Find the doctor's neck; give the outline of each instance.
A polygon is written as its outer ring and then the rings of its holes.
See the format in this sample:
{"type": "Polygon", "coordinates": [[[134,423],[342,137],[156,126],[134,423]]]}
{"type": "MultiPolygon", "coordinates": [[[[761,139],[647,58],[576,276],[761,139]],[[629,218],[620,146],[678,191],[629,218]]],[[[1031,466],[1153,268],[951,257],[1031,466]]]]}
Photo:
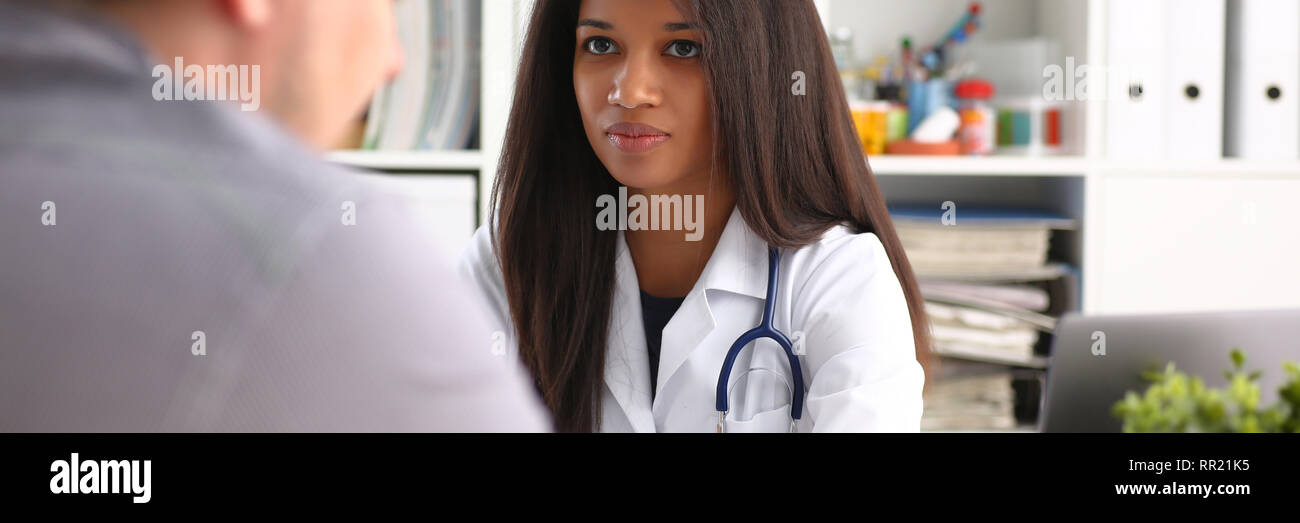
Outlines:
{"type": "Polygon", "coordinates": [[[640,289],[651,295],[665,298],[686,296],[694,286],[716,247],[735,206],[735,195],[723,176],[721,181],[716,177],[710,185],[707,179],[683,180],[670,186],[653,189],[628,189],[629,194],[642,194],[648,199],[652,196],[693,196],[704,195],[702,206],[691,205],[691,212],[699,208],[703,208],[703,217],[695,216],[693,220],[698,230],[692,236],[666,226],[651,230],[625,231],[626,242],[633,260],[640,289]]]}

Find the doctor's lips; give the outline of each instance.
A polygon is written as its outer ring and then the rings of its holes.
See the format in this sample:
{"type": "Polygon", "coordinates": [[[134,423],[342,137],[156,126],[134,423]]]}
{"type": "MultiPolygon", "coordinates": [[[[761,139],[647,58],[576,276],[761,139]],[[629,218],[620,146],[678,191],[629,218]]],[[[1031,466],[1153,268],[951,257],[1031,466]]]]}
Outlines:
{"type": "Polygon", "coordinates": [[[645,124],[622,122],[611,125],[605,129],[606,137],[612,145],[626,153],[640,153],[649,151],[671,139],[669,134],[654,127],[645,124]]]}

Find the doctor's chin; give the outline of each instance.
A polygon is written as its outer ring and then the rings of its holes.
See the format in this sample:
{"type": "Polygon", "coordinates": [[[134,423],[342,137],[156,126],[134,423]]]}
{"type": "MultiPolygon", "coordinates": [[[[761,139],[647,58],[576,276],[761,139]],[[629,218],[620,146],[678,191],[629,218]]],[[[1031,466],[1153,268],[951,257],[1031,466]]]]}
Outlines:
{"type": "Polygon", "coordinates": [[[1282,502],[1293,486],[1300,403],[1300,16],[1296,0],[356,0],[0,0],[0,463],[0,499],[7,504],[137,511],[147,507],[384,505],[481,492],[505,478],[599,467],[618,479],[531,482],[591,488],[652,476],[609,466],[629,449],[711,464],[694,491],[717,493],[717,478],[869,469],[845,493],[972,500],[1153,506],[1282,502]]]}

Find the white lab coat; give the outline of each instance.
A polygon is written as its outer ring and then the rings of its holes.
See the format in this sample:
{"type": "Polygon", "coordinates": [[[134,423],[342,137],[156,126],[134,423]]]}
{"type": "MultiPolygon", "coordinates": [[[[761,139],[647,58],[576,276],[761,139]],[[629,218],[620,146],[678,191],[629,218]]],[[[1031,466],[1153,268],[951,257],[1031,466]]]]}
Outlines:
{"type": "MultiPolygon", "coordinates": [[[[790,338],[803,337],[804,354],[799,356],[806,389],[804,412],[797,431],[912,432],[919,431],[924,375],[916,356],[906,301],[882,244],[873,233],[854,234],[845,226],[830,229],[819,242],[794,250],[782,250],[774,324],[790,338]]],[[[602,398],[602,431],[671,432],[712,432],[716,430],[715,390],[723,358],[737,337],[760,323],[766,290],[768,257],[766,243],[752,232],[738,211],[733,211],[719,242],[697,282],[663,332],[656,393],[652,402],[648,359],[637,278],[630,252],[620,231],[602,398]]],[[[782,432],[790,430],[791,380],[786,355],[775,342],[762,339],[739,354],[731,373],[727,432],[782,432]]],[[[480,227],[461,261],[461,271],[484,296],[491,309],[490,320],[506,339],[507,355],[517,355],[500,268],[495,261],[488,230],[480,227]]]]}

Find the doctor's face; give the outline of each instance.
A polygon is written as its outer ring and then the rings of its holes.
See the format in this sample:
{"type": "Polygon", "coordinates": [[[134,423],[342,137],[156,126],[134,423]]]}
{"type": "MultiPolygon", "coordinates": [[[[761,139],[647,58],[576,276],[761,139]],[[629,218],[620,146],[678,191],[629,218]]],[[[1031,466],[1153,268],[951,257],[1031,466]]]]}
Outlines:
{"type": "Polygon", "coordinates": [[[576,32],[573,75],[575,93],[587,138],[601,162],[619,182],[631,188],[656,190],[696,178],[708,180],[713,146],[709,93],[701,61],[702,35],[669,0],[582,0],[576,32]]]}

